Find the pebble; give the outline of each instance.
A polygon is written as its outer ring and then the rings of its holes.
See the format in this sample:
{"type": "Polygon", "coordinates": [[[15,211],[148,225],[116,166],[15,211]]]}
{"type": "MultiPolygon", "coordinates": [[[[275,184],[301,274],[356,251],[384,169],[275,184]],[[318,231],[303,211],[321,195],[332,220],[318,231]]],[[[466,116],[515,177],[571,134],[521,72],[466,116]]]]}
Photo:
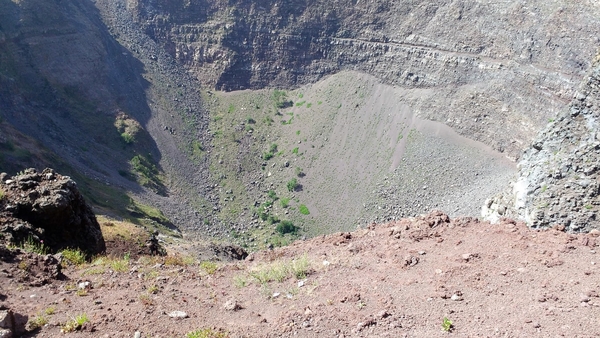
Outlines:
{"type": "Polygon", "coordinates": [[[188,314],[186,312],[180,311],[173,311],[169,313],[168,316],[172,318],[188,318],[188,314]]]}
{"type": "Polygon", "coordinates": [[[230,299],[223,306],[225,310],[230,311],[236,311],[242,309],[242,307],[236,300],[232,299],[230,299]]]}
{"type": "Polygon", "coordinates": [[[86,289],[90,289],[91,287],[91,283],[88,281],[84,281],[86,282],[82,282],[78,284],[78,289],[82,290],[86,289]]]}
{"type": "Polygon", "coordinates": [[[134,333],[134,338],[141,338],[141,332],[137,331],[134,333]]]}

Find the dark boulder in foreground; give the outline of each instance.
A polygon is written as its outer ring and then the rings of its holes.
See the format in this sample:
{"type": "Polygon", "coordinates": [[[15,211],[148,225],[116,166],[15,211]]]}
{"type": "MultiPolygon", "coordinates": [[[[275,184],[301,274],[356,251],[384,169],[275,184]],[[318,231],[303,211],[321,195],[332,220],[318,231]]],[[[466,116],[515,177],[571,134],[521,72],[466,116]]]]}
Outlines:
{"type": "Polygon", "coordinates": [[[0,226],[0,242],[11,243],[15,244],[30,241],[41,243],[53,250],[59,250],[65,248],[78,248],[90,254],[96,254],[106,251],[105,243],[99,225],[94,214],[79,191],[76,184],[70,177],[57,174],[51,169],[46,169],[40,174],[34,169],[27,169],[21,174],[11,177],[4,173],[0,174],[0,226]]]}

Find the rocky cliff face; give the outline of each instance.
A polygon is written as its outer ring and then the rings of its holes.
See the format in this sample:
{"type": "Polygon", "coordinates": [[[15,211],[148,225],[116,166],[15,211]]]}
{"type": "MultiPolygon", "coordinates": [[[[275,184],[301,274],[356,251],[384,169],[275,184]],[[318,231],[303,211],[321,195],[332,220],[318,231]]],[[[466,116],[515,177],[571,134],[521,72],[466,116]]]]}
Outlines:
{"type": "Polygon", "coordinates": [[[511,190],[488,200],[483,209],[483,215],[492,220],[505,216],[523,219],[531,226],[538,227],[558,226],[571,231],[587,231],[600,228],[600,220],[597,215],[600,210],[600,136],[598,132],[600,125],[600,54],[595,58],[593,67],[578,89],[568,107],[542,131],[525,152],[519,166],[519,175],[511,190]]]}
{"type": "Polygon", "coordinates": [[[129,9],[146,32],[205,85],[226,90],[261,88],[266,86],[291,87],[314,82],[326,75],[343,70],[356,70],[374,75],[385,83],[422,91],[436,90],[436,99],[423,100],[418,95],[406,99],[422,117],[446,123],[465,135],[484,142],[515,158],[538,130],[568,102],[574,87],[580,81],[598,42],[600,5],[587,1],[560,1],[551,3],[540,1],[486,3],[477,1],[452,0],[438,1],[380,1],[374,2],[339,0],[335,1],[210,1],[200,0],[163,2],[148,0],[129,1],[129,9]]]}

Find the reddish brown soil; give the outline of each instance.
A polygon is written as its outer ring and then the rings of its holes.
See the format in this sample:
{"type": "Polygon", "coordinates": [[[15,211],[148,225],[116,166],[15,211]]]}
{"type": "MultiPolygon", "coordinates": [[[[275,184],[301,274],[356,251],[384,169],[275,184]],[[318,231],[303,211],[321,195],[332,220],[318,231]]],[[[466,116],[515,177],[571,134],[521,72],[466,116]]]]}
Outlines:
{"type": "MultiPolygon", "coordinates": [[[[20,280],[18,273],[0,273],[0,302],[16,312],[33,317],[53,305],[56,313],[47,316],[50,324],[30,335],[40,337],[61,337],[60,325],[76,314],[86,313],[91,321],[82,331],[66,334],[75,337],[132,337],[139,330],[142,337],[183,337],[192,330],[203,328],[227,331],[230,337],[484,337],[600,337],[600,283],[598,277],[597,237],[593,234],[571,235],[556,230],[534,231],[508,220],[496,225],[464,219],[448,221],[444,214],[432,214],[425,217],[369,227],[352,233],[339,233],[297,242],[288,247],[253,254],[246,261],[221,265],[214,275],[210,275],[197,265],[168,265],[156,266],[145,257],[130,265],[128,273],[118,273],[107,270],[100,274],[89,274],[90,267],[65,269],[66,280],[54,280],[43,286],[33,287],[20,280]],[[247,273],[254,267],[299,259],[305,254],[312,265],[303,286],[293,277],[260,285],[247,273]],[[70,287],[83,280],[90,280],[92,288],[85,296],[78,296],[70,287]],[[446,316],[454,324],[451,332],[442,332],[442,321],[446,316]],[[170,318],[167,314],[175,310],[183,311],[190,317],[183,319],[170,318]],[[147,293],[154,284],[158,287],[156,293],[147,293]],[[228,301],[231,309],[224,308],[228,301]]],[[[0,271],[15,271],[17,263],[0,262],[0,271]]]]}

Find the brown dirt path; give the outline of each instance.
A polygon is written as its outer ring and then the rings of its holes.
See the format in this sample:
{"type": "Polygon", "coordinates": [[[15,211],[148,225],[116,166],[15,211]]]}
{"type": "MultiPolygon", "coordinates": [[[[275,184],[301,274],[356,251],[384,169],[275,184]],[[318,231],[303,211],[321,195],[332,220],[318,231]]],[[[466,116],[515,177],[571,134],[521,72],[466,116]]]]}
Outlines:
{"type": "Polygon", "coordinates": [[[433,213],[416,219],[404,219],[390,224],[370,226],[352,233],[339,233],[296,242],[291,246],[252,254],[246,261],[219,265],[215,274],[209,274],[210,266],[185,263],[170,256],[165,265],[144,256],[130,263],[125,273],[92,266],[65,269],[67,279],[35,288],[20,281],[18,263],[0,262],[0,290],[2,304],[32,319],[50,307],[54,307],[54,314],[46,316],[49,324],[30,336],[43,337],[61,337],[60,325],[74,315],[86,313],[90,320],[83,330],[65,335],[76,337],[132,337],[139,330],[142,337],[184,337],[187,332],[203,328],[227,331],[230,337],[453,337],[593,337],[600,336],[597,238],[595,234],[567,234],[557,230],[533,231],[519,223],[507,221],[494,225],[469,219],[450,220],[443,213],[433,213]],[[255,278],[296,266],[297,276],[306,270],[306,277],[299,280],[292,271],[282,273],[279,280],[261,283],[255,278]],[[76,284],[85,280],[90,281],[92,288],[83,296],[77,296],[76,284]],[[442,321],[446,316],[454,324],[451,332],[442,332],[442,321]],[[181,319],[172,318],[167,315],[176,310],[185,312],[189,318],[181,319]]]}

